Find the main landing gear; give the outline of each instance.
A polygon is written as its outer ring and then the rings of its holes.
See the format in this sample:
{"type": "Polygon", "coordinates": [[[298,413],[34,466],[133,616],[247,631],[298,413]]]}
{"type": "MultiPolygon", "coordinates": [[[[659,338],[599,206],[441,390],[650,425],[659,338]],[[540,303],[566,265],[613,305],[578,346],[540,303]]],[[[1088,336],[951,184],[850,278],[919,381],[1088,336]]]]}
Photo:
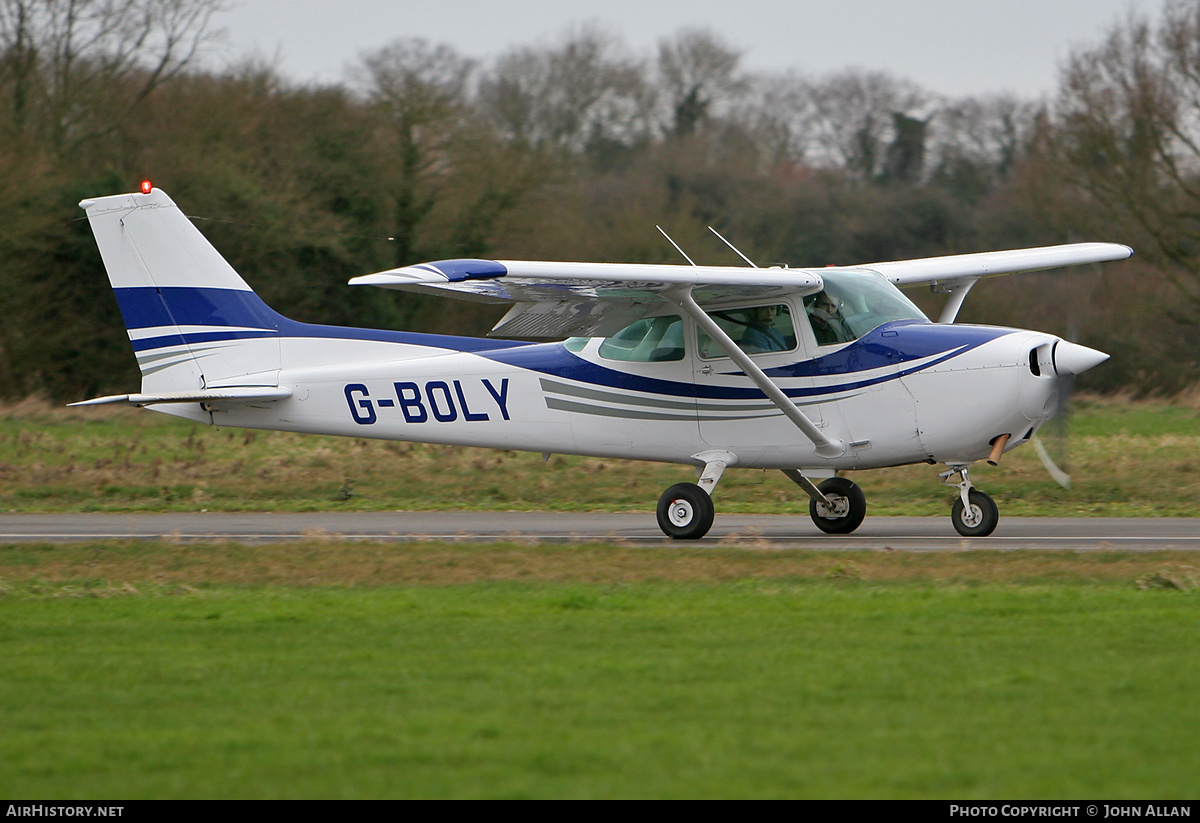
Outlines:
{"type": "Polygon", "coordinates": [[[953,504],[951,517],[954,527],[959,534],[968,537],[982,537],[990,535],[996,528],[999,518],[997,505],[990,496],[974,488],[970,481],[967,465],[951,464],[947,471],[940,474],[944,485],[959,488],[959,496],[953,504]],[[957,473],[960,477],[960,481],[956,483],[948,479],[957,473]]]}
{"type": "Polygon", "coordinates": [[[866,510],[865,494],[855,483],[843,477],[833,477],[821,482],[817,489],[825,497],[824,501],[814,497],[810,498],[809,512],[813,523],[820,529],[829,534],[850,534],[860,526],[865,516],[866,510]]]}
{"type": "Polygon", "coordinates": [[[694,540],[703,537],[710,529],[714,519],[715,509],[710,494],[694,483],[679,483],[667,489],[659,499],[657,510],[657,520],[661,530],[670,538],[684,540],[694,540]]]}
{"type": "Polygon", "coordinates": [[[663,533],[674,539],[693,540],[703,537],[712,526],[715,510],[710,496],[725,468],[736,463],[737,457],[730,452],[712,451],[693,456],[706,462],[697,483],[679,483],[667,489],[659,499],[657,509],[657,521],[663,533]]]}
{"type": "MultiPolygon", "coordinates": [[[[664,534],[674,539],[693,540],[703,537],[712,526],[715,511],[711,497],[711,492],[726,465],[725,461],[712,461],[707,463],[698,484],[688,483],[676,484],[665,491],[658,501],[657,521],[664,534]]],[[[860,526],[866,514],[866,497],[857,485],[848,479],[839,477],[829,478],[816,485],[797,470],[784,470],[784,474],[798,484],[810,497],[810,516],[817,527],[828,534],[850,534],[860,526]]]]}
{"type": "Polygon", "coordinates": [[[816,485],[796,469],[782,470],[785,475],[803,489],[810,497],[809,513],[814,524],[826,534],[850,534],[860,526],[866,514],[866,500],[861,488],[848,479],[840,477],[829,478],[816,485]]]}

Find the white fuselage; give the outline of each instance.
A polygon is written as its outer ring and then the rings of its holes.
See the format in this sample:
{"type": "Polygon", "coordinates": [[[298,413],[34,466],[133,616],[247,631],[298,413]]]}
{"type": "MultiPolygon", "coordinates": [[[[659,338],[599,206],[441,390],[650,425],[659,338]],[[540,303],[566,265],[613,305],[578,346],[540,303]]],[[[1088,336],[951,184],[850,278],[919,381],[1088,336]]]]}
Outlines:
{"type": "MultiPolygon", "coordinates": [[[[612,362],[599,355],[600,338],[570,350],[561,343],[519,344],[459,338],[421,337],[421,343],[340,337],[338,328],[295,324],[274,339],[230,341],[252,362],[256,346],[278,352],[280,367],[272,382],[293,392],[289,399],[256,405],[159,405],[152,408],[192,419],[224,425],[336,435],[684,463],[701,463],[693,456],[716,448],[736,454],[738,466],[766,468],[860,469],[921,462],[968,463],[986,456],[997,435],[1010,434],[1009,448],[1024,442],[1054,411],[1056,383],[1048,368],[1031,368],[1030,359],[1058,338],[1035,332],[975,326],[902,323],[885,325],[850,344],[820,348],[812,358],[793,352],[760,355],[754,359],[817,426],[847,444],[844,455],[820,458],[811,442],[726,358],[702,360],[691,355],[673,362],[612,362]],[[458,350],[468,340],[475,351],[458,350]]],[[[212,343],[216,357],[223,343],[212,343]]]]}

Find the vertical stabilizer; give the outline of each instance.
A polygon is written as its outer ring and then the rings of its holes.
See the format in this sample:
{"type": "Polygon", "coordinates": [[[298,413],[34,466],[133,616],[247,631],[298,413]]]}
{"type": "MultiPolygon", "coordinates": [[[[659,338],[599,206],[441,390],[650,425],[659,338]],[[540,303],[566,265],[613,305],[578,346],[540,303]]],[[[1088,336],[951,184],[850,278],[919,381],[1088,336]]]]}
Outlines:
{"type": "Polygon", "coordinates": [[[153,188],[149,193],[118,195],[86,200],[79,204],[86,212],[143,374],[143,393],[187,392],[229,386],[276,386],[280,360],[280,326],[287,321],[264,303],[164,192],[153,188]]]}

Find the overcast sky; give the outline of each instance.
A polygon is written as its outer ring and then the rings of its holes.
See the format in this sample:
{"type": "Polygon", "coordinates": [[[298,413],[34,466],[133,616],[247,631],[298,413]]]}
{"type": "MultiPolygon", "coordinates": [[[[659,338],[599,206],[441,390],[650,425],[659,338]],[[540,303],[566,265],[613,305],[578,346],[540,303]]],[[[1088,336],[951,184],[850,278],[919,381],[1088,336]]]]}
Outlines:
{"type": "Polygon", "coordinates": [[[685,27],[707,27],[743,53],[746,69],[782,72],[790,68],[814,74],[850,67],[884,70],[938,92],[954,96],[1005,91],[1031,97],[1054,91],[1058,67],[1075,46],[1097,43],[1107,30],[1131,11],[1157,15],[1161,0],[237,0],[213,22],[227,31],[227,41],[215,60],[231,63],[252,54],[276,64],[286,76],[301,83],[343,81],[345,68],[363,53],[375,50],[398,38],[417,37],[454,46],[463,56],[486,60],[516,46],[551,44],[573,25],[593,21],[620,37],[636,55],[653,56],[657,41],[685,27]]]}

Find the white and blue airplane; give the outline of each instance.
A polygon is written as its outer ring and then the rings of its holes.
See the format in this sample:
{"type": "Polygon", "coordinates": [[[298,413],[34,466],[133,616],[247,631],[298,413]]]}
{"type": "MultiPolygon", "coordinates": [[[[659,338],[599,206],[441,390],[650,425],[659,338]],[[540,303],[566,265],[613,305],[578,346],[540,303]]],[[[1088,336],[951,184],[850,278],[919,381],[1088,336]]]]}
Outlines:
{"type": "Polygon", "coordinates": [[[1063,376],[1081,374],[1109,357],[1101,352],[1037,331],[953,323],[965,296],[980,278],[1127,258],[1133,250],[1119,244],[1091,243],[814,269],[460,259],[413,265],[354,278],[349,282],[511,305],[491,334],[567,340],[537,343],[307,324],[287,319],[268,307],[163,191],[144,183],[141,192],[84,200],[86,211],[142,372],[141,393],[97,398],[73,405],[124,403],[214,425],[668,462],[695,466],[698,482],[673,484],[658,501],[658,521],[665,534],[678,539],[703,538],[714,520],[713,493],[726,467],[779,469],[808,495],[812,521],[825,533],[848,534],[860,525],[867,509],[862,489],[837,472],[922,463],[946,465],[941,482],[958,489],[951,522],[963,536],[990,535],[999,520],[996,504],[970,482],[969,467],[1029,441],[1054,412],[1063,376]],[[927,285],[950,296],[938,322],[931,322],[897,287],[927,285]]]}

